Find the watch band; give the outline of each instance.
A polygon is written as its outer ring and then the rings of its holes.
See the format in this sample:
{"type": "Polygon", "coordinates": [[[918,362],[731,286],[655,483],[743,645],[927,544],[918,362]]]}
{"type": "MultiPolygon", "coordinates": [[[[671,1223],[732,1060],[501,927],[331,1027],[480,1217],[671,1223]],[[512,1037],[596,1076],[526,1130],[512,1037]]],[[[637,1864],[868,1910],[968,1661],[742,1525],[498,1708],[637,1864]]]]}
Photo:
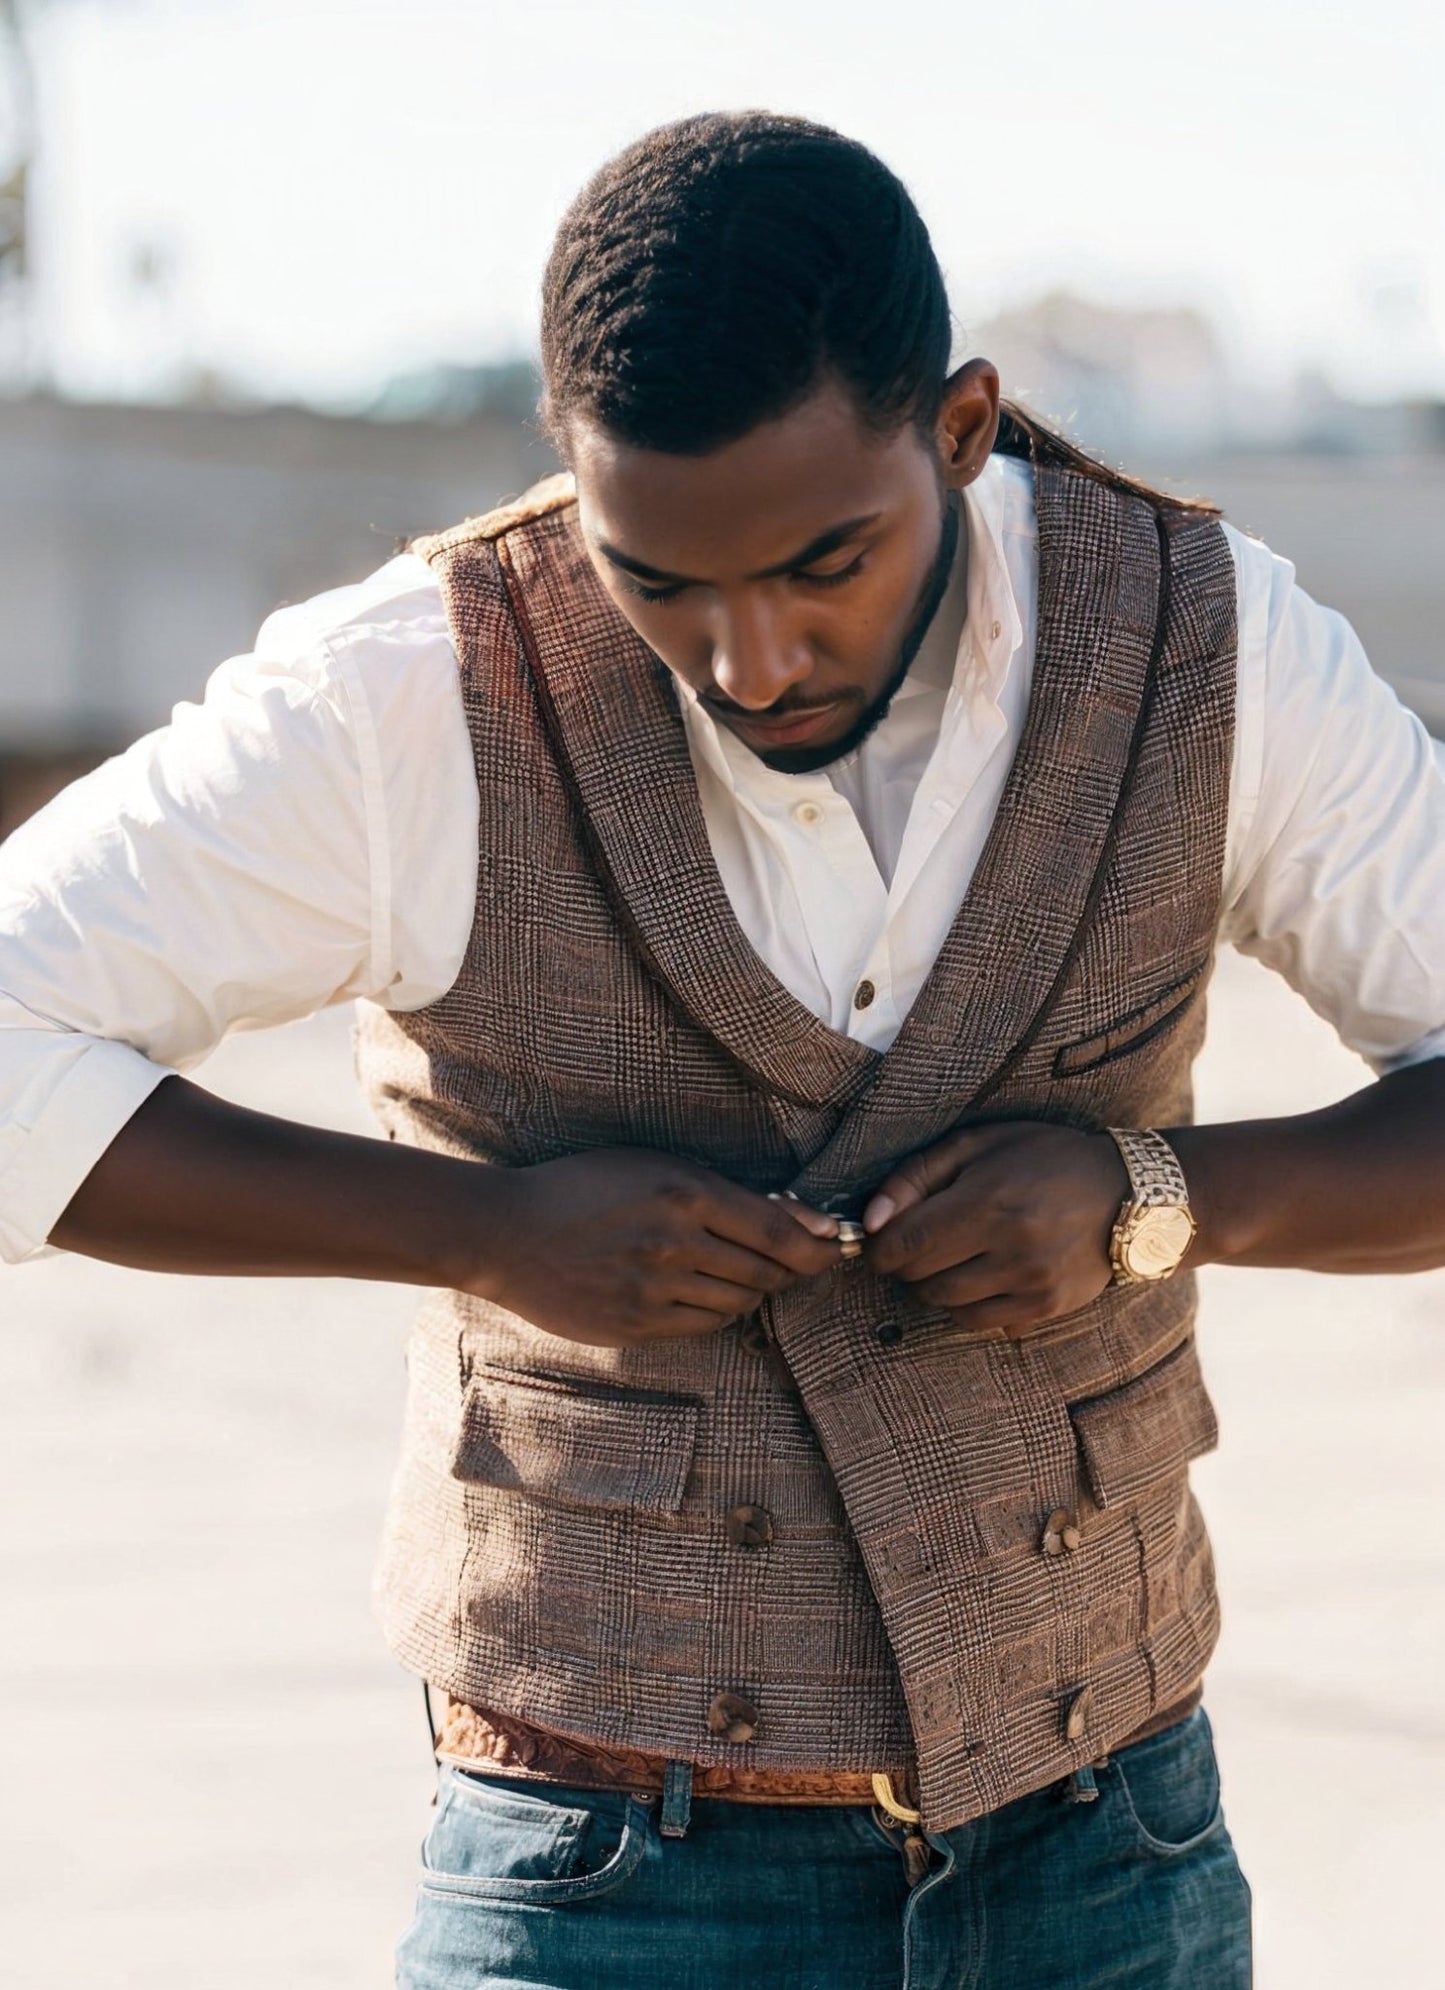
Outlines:
{"type": "Polygon", "coordinates": [[[1109,1239],[1109,1255],[1116,1285],[1133,1285],[1169,1277],[1178,1269],[1196,1233],[1185,1176],[1173,1149],[1161,1135],[1150,1129],[1107,1129],[1123,1160],[1130,1183],[1130,1196],[1122,1204],[1109,1239]]]}
{"type": "Polygon", "coordinates": [[[1133,1202],[1138,1208],[1168,1205],[1189,1207],[1187,1182],[1174,1151],[1161,1134],[1151,1129],[1122,1129],[1109,1127],[1107,1131],[1119,1150],[1129,1177],[1133,1202]]]}

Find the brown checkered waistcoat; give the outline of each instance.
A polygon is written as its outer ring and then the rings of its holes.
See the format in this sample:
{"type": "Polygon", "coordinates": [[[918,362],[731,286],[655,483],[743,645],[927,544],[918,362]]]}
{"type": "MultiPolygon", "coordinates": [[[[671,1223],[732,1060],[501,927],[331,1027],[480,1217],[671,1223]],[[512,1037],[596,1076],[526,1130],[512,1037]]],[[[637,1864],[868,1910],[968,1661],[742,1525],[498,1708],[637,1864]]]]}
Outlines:
{"type": "MultiPolygon", "coordinates": [[[[439,1688],[567,1734],[704,1763],[897,1771],[916,1759],[927,1824],[951,1828],[1089,1762],[1188,1691],[1218,1632],[1211,1557],[1185,1469],[1216,1437],[1192,1339],[1192,1279],[1118,1289],[1022,1343],[967,1337],[855,1260],[714,1336],[614,1351],[557,1339],[489,1304],[443,1291],[425,1307],[410,1349],[410,1407],[379,1577],[380,1610],[395,1654],[439,1688]],[[755,1710],[755,1736],[739,1744],[711,1731],[708,1709],[726,1692],[755,1710]]],[[[894,1161],[974,1116],[1165,1126],[1186,1119],[1218,914],[1233,713],[1235,605],[1233,559],[1216,521],[1168,511],[1057,465],[1035,469],[1040,557],[1037,668],[1023,736],[983,858],[925,987],[886,1054],[836,1034],[785,990],[744,938],[710,852],[678,707],[665,670],[610,604],[588,563],[565,479],[425,544],[451,617],[482,800],[476,921],[457,982],[426,1010],[365,1022],[359,1052],[372,1099],[391,1136],[501,1166],[622,1144],[684,1155],[756,1188],[854,1208],[894,1161]]]]}

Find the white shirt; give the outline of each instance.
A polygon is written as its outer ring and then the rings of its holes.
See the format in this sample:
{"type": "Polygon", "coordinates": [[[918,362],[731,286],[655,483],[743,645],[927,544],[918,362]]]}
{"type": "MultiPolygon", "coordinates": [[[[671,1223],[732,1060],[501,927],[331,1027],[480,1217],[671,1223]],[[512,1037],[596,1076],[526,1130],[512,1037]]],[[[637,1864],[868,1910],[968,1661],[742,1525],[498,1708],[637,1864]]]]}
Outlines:
{"type": "MultiPolygon", "coordinates": [[[[431,571],[404,555],[361,582],[272,615],[252,652],[220,666],[199,705],[181,704],[169,724],[66,791],[0,847],[0,1256],[14,1262],[36,1251],[100,1154],[168,1070],[194,1068],[229,1030],[274,1025],[356,997],[411,1011],[442,996],[458,973],[475,908],[479,803],[452,642],[431,571]]],[[[753,945],[788,988],[834,1027],[880,1049],[890,1043],[927,973],[973,873],[1021,733],[1033,670],[1038,551],[1028,467],[996,458],[967,493],[959,565],[938,617],[893,711],[850,762],[811,776],[776,775],[684,695],[683,712],[710,838],[728,894],[753,945]],[[865,975],[878,993],[863,1011],[851,999],[865,975]]],[[[1239,619],[1238,690],[1220,935],[1275,968],[1380,1071],[1445,1053],[1445,768],[1422,727],[1373,673],[1349,624],[1297,589],[1289,562],[1226,527],[1235,560],[1239,619]]]]}

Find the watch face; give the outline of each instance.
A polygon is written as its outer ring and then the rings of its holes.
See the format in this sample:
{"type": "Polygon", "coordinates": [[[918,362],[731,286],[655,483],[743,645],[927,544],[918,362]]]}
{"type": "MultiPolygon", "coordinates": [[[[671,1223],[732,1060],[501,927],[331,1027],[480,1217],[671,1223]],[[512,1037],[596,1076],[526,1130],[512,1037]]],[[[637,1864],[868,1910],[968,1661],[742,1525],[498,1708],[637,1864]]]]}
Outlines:
{"type": "Polygon", "coordinates": [[[1155,1279],[1168,1275],[1177,1268],[1195,1233],[1195,1225],[1187,1209],[1178,1205],[1142,1209],[1135,1214],[1123,1254],[1128,1269],[1136,1278],[1155,1279]]]}

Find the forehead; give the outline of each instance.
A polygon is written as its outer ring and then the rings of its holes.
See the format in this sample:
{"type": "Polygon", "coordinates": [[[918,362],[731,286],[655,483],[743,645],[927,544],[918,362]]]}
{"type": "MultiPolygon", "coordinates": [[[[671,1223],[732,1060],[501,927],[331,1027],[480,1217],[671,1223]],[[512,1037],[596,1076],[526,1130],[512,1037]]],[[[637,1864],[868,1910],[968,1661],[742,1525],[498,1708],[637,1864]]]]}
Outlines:
{"type": "Polygon", "coordinates": [[[602,542],[659,571],[708,577],[763,571],[809,543],[841,521],[895,510],[933,491],[938,473],[922,437],[911,422],[889,436],[868,428],[845,391],[829,385],[787,414],[704,456],[676,456],[619,442],[591,423],[576,422],[568,435],[583,528],[592,543],[602,542]]]}

